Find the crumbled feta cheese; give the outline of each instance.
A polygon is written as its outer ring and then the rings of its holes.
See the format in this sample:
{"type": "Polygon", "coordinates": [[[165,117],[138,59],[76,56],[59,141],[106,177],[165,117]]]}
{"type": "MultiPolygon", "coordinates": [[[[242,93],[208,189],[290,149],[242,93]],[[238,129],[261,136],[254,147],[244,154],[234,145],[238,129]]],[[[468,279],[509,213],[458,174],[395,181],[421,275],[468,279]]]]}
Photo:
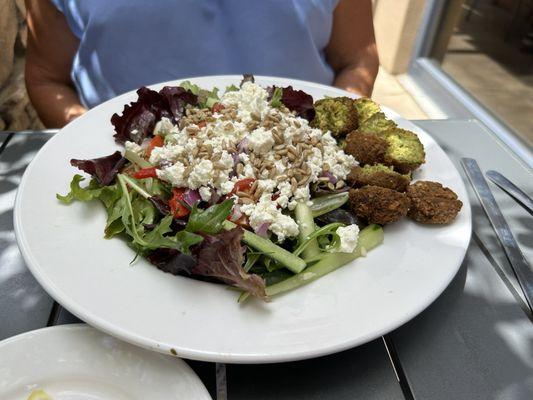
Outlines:
{"type": "Polygon", "coordinates": [[[232,157],[226,150],[222,151],[221,156],[219,162],[220,165],[226,169],[230,169],[233,168],[234,162],[233,158],[232,157]]]}
{"type": "Polygon", "coordinates": [[[258,188],[267,193],[272,193],[276,186],[276,181],[271,179],[265,179],[263,180],[259,180],[258,183],[258,188]]]}
{"type": "Polygon", "coordinates": [[[176,162],[176,163],[168,167],[161,169],[157,170],[157,175],[159,179],[170,182],[173,186],[180,187],[186,187],[186,178],[184,175],[185,169],[184,165],[180,162],[176,162]]]}
{"type": "Polygon", "coordinates": [[[199,194],[202,200],[206,202],[208,202],[211,198],[211,191],[209,187],[204,186],[199,188],[199,194]]]}
{"type": "Polygon", "coordinates": [[[126,141],[125,143],[125,147],[126,151],[129,151],[134,153],[138,155],[140,155],[143,153],[143,149],[137,143],[129,141],[126,141]]]}
{"type": "Polygon", "coordinates": [[[245,82],[238,91],[233,91],[225,93],[220,100],[221,104],[226,105],[237,105],[238,115],[244,123],[250,122],[253,119],[251,114],[254,114],[261,118],[264,116],[269,107],[267,99],[268,99],[268,93],[264,88],[251,82],[245,82]]]}
{"type": "Polygon", "coordinates": [[[188,178],[188,187],[192,189],[196,189],[203,185],[211,182],[213,174],[213,163],[209,160],[204,159],[193,168],[188,178]]]}
{"type": "Polygon", "coordinates": [[[150,155],[149,162],[155,165],[159,164],[163,161],[175,162],[179,157],[185,153],[185,148],[180,145],[166,145],[159,147],[155,147],[152,151],[150,155]]]}
{"type": "Polygon", "coordinates": [[[255,178],[255,174],[253,170],[253,166],[251,164],[247,164],[244,166],[243,175],[242,177],[251,178],[255,178]]]}
{"type": "Polygon", "coordinates": [[[226,181],[221,184],[221,194],[227,194],[231,192],[233,190],[234,186],[234,182],[232,181],[226,181]]]}
{"type": "Polygon", "coordinates": [[[341,227],[337,228],[336,232],[340,239],[340,246],[333,251],[345,253],[350,253],[354,251],[357,245],[359,233],[359,229],[357,225],[353,224],[345,227],[341,227]]]}
{"type": "Polygon", "coordinates": [[[248,137],[249,141],[248,144],[255,154],[265,154],[271,150],[275,142],[273,136],[271,132],[261,127],[253,131],[248,137]]]}
{"type": "Polygon", "coordinates": [[[294,199],[297,201],[305,201],[309,200],[310,197],[309,186],[307,185],[308,186],[300,187],[294,192],[294,199]]]}
{"type": "Polygon", "coordinates": [[[174,126],[170,120],[166,117],[162,117],[161,120],[156,123],[154,130],[154,135],[159,135],[164,136],[171,133],[171,132],[174,127],[174,126]]]}
{"type": "Polygon", "coordinates": [[[249,217],[250,226],[254,229],[265,223],[269,223],[269,230],[275,234],[280,242],[282,242],[288,237],[293,237],[297,236],[299,231],[297,223],[290,217],[283,214],[281,210],[277,207],[277,203],[271,200],[271,194],[263,194],[256,204],[245,204],[241,206],[241,211],[249,217]]]}

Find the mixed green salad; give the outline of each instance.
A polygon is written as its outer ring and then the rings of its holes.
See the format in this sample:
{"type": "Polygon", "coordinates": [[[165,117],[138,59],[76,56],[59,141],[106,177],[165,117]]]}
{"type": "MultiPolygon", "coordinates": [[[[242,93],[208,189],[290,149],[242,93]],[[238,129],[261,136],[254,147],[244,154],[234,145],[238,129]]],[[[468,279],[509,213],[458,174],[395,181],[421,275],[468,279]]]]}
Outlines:
{"type": "Polygon", "coordinates": [[[115,140],[125,148],[108,156],[88,160],[72,159],[70,163],[91,176],[88,182],[84,176],[76,173],[70,184],[70,192],[56,197],[63,203],[99,200],[107,211],[105,238],[123,237],[135,252],[163,271],[196,279],[225,283],[241,290],[240,302],[251,295],[264,300],[315,280],[361,256],[384,241],[381,225],[359,218],[349,207],[349,176],[359,161],[343,150],[343,139],[333,112],[322,113],[310,95],[290,87],[260,87],[247,75],[239,87],[230,85],[222,94],[217,88],[208,91],[186,81],[175,87],[165,87],[158,92],[143,87],[138,90],[138,99],[126,106],[121,114],[113,114],[111,121],[115,129],[115,140]]]}

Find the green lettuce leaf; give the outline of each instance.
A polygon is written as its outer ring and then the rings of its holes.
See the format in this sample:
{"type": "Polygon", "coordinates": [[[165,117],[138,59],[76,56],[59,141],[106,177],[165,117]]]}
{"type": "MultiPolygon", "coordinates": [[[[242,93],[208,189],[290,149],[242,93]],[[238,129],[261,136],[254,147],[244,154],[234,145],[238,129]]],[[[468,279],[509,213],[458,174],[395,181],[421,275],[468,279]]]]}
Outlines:
{"type": "Polygon", "coordinates": [[[271,101],[270,99],[270,104],[272,107],[279,108],[283,105],[282,100],[283,93],[283,89],[280,87],[275,87],[274,92],[273,90],[271,101]]]}
{"type": "Polygon", "coordinates": [[[228,199],[219,204],[215,204],[204,210],[198,209],[196,202],[193,207],[189,216],[189,219],[187,224],[185,230],[191,232],[201,232],[209,234],[216,234],[222,230],[222,223],[226,220],[230,213],[234,203],[233,199],[228,199]]]}
{"type": "Polygon", "coordinates": [[[212,106],[220,100],[218,94],[218,88],[216,87],[210,91],[203,89],[197,85],[193,84],[189,81],[184,81],[180,83],[181,87],[189,91],[198,96],[198,104],[200,108],[212,108],[212,106]]]}

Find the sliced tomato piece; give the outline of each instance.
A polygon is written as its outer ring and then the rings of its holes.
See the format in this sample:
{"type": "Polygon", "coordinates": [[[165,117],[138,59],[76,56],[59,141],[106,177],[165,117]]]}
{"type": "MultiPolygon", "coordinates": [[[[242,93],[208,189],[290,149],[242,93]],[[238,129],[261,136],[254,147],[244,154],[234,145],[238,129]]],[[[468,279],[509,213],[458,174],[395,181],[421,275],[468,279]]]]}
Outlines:
{"type": "Polygon", "coordinates": [[[184,205],[183,195],[186,189],[183,188],[172,188],[172,196],[168,203],[172,214],[176,218],[180,218],[185,216],[189,214],[190,210],[186,207],[184,205]]]}
{"type": "Polygon", "coordinates": [[[212,107],[212,112],[217,113],[224,109],[226,107],[220,103],[215,103],[212,107]]]}
{"type": "Polygon", "coordinates": [[[243,192],[247,193],[250,191],[251,187],[255,181],[255,179],[253,178],[245,178],[236,182],[230,194],[234,194],[238,192],[243,192]]]}
{"type": "Polygon", "coordinates": [[[207,122],[206,121],[202,121],[198,123],[198,127],[202,128],[206,126],[207,124],[207,122]]]}
{"type": "Polygon", "coordinates": [[[150,167],[148,168],[144,168],[138,171],[133,174],[133,177],[137,179],[154,178],[158,177],[157,176],[157,168],[155,167],[150,167]]]}
{"type": "Polygon", "coordinates": [[[151,140],[146,151],[147,157],[150,157],[151,153],[155,147],[162,147],[164,144],[164,139],[162,136],[156,135],[151,140]]]}
{"type": "Polygon", "coordinates": [[[240,218],[232,222],[242,227],[243,228],[250,228],[248,216],[247,217],[244,213],[240,218]]]}

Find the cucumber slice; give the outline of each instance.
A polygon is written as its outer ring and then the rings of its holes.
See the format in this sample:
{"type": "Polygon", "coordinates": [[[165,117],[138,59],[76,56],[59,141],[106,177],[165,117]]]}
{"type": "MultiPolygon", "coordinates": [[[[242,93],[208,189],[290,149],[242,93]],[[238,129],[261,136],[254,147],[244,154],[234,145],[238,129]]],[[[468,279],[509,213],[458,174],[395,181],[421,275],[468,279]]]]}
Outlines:
{"type": "Polygon", "coordinates": [[[147,168],[152,167],[154,166],[140,156],[132,151],[126,150],[124,156],[124,157],[132,163],[137,165],[142,168],[147,168]]]}
{"type": "MultiPolygon", "coordinates": [[[[304,202],[301,201],[296,204],[295,213],[296,221],[299,227],[299,243],[301,244],[305,242],[308,238],[315,230],[315,225],[312,213],[310,207],[304,202]]],[[[306,259],[314,257],[320,254],[320,249],[317,242],[316,238],[311,239],[305,248],[302,252],[302,258],[306,259]]]]}
{"type": "MultiPolygon", "coordinates": [[[[244,235],[243,239],[244,243],[253,248],[262,251],[267,256],[277,261],[293,272],[298,273],[302,271],[306,266],[306,262],[302,259],[294,255],[288,251],[278,246],[268,239],[263,238],[247,230],[244,230],[244,235]]],[[[227,220],[223,222],[223,229],[230,230],[236,227],[237,225],[227,220]]]]}
{"type": "Polygon", "coordinates": [[[382,227],[376,224],[372,224],[362,230],[360,233],[357,246],[353,253],[332,253],[328,254],[315,264],[309,267],[303,272],[297,274],[283,281],[267,287],[266,292],[268,296],[272,296],[289,291],[313,281],[337,269],[362,255],[366,255],[366,252],[374,248],[383,242],[384,236],[382,227]]]}
{"type": "Polygon", "coordinates": [[[318,197],[311,200],[310,209],[312,213],[312,217],[315,218],[326,213],[334,210],[340,207],[345,204],[348,200],[349,196],[348,192],[339,193],[318,197]]]}

